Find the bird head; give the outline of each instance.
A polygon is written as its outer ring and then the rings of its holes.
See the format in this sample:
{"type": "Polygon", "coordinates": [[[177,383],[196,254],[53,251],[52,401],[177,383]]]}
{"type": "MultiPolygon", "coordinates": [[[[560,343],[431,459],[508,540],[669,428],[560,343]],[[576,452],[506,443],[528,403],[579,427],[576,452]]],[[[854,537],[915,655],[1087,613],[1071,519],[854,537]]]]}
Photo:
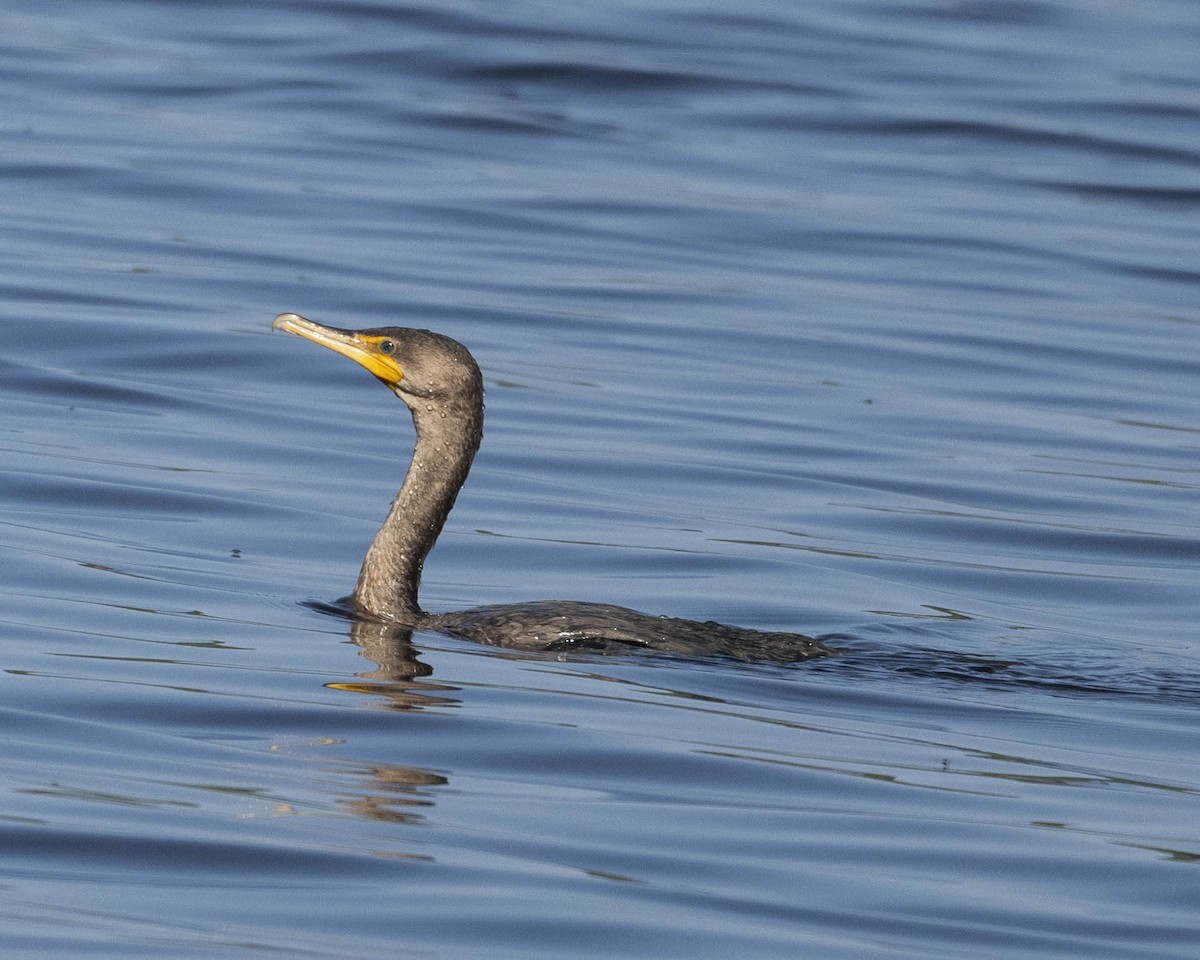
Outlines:
{"type": "Polygon", "coordinates": [[[320,344],[359,363],[412,407],[414,399],[431,400],[450,399],[482,392],[482,379],[477,365],[468,350],[454,339],[426,330],[391,327],[351,330],[326,326],[292,313],[282,313],[273,321],[272,328],[295,334],[320,344]]]}

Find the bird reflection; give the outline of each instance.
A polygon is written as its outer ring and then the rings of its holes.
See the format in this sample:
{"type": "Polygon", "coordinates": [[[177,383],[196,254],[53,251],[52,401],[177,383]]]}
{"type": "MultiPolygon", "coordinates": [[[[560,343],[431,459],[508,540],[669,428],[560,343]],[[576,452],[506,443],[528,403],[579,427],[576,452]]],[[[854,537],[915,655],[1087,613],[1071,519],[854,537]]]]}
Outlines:
{"type": "MultiPolygon", "coordinates": [[[[392,823],[413,824],[424,820],[424,810],[433,807],[435,802],[429,795],[429,789],[447,786],[449,782],[445,776],[415,767],[396,765],[371,766],[365,773],[367,777],[367,792],[342,800],[343,804],[355,814],[373,820],[392,823]]],[[[416,855],[403,854],[408,858],[416,855]]]]}
{"type": "Polygon", "coordinates": [[[356,673],[358,681],[338,681],[324,684],[329,689],[386,697],[388,706],[401,711],[457,703],[456,697],[446,695],[454,692],[456,688],[423,680],[432,674],[432,667],[421,661],[411,639],[412,631],[407,628],[375,621],[355,620],[350,623],[350,638],[360,649],[360,656],[374,664],[374,669],[356,673]]]}

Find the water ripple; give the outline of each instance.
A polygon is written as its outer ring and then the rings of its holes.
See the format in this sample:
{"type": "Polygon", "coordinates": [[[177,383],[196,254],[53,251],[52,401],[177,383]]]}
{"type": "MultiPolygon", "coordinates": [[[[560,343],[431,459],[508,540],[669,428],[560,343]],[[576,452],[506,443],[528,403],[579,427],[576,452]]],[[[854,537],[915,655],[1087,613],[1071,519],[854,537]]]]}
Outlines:
{"type": "Polygon", "coordinates": [[[6,314],[0,424],[0,646],[5,955],[608,957],[956,956],[1182,958],[1195,953],[1197,566],[1195,167],[1197,13],[1192,4],[776,2],[700,11],[651,0],[572,6],[356,2],[35,4],[20,0],[0,15],[5,91],[0,297],[6,314]],[[346,326],[435,327],[468,343],[485,371],[488,438],[423,579],[431,610],[560,596],[822,636],[844,654],[797,669],[711,658],[555,658],[491,650],[430,632],[406,638],[332,616],[402,475],[413,434],[401,404],[349,363],[267,334],[282,309],[346,326]]]}

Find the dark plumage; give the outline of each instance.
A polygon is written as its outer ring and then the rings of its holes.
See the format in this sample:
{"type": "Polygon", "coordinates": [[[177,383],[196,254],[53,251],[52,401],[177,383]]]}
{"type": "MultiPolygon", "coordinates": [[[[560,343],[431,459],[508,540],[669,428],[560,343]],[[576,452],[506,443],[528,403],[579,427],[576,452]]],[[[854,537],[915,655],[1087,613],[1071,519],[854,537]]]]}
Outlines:
{"type": "Polygon", "coordinates": [[[548,601],[483,607],[442,614],[428,614],[419,607],[418,592],[423,562],[432,548],[464,482],[482,438],[483,388],[481,373],[471,353],[459,342],[431,331],[390,327],[355,331],[326,327],[293,314],[280,314],[272,327],[308,338],[357,361],[388,386],[410,409],[417,434],[411,466],[380,530],[366,554],[352,599],[359,614],[408,628],[442,631],[494,646],[550,650],[586,649],[605,652],[644,648],[694,655],[726,655],[745,659],[800,660],[830,653],[815,639],[796,634],[773,633],[650,615],[616,606],[572,601],[548,601]]]}

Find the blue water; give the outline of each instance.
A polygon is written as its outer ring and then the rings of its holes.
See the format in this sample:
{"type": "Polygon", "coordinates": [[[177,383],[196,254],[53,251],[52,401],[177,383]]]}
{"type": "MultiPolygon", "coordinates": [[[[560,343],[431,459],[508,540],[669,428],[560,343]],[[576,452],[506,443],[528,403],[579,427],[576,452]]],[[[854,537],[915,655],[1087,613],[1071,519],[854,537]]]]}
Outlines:
{"type": "Polygon", "coordinates": [[[1194,958],[1200,937],[1200,260],[1200,9],[1193,2],[749,0],[735,7],[645,0],[601,4],[444,2],[11,2],[0,13],[0,410],[0,953],[7,957],[586,958],[1194,958]],[[281,310],[340,326],[425,325],[468,343],[486,375],[488,436],[424,577],[428,609],[562,597],[827,637],[841,656],[792,666],[711,659],[515,655],[428,633],[402,649],[319,609],[347,591],[406,464],[413,436],[404,407],[354,364],[268,327],[281,310]]]}

